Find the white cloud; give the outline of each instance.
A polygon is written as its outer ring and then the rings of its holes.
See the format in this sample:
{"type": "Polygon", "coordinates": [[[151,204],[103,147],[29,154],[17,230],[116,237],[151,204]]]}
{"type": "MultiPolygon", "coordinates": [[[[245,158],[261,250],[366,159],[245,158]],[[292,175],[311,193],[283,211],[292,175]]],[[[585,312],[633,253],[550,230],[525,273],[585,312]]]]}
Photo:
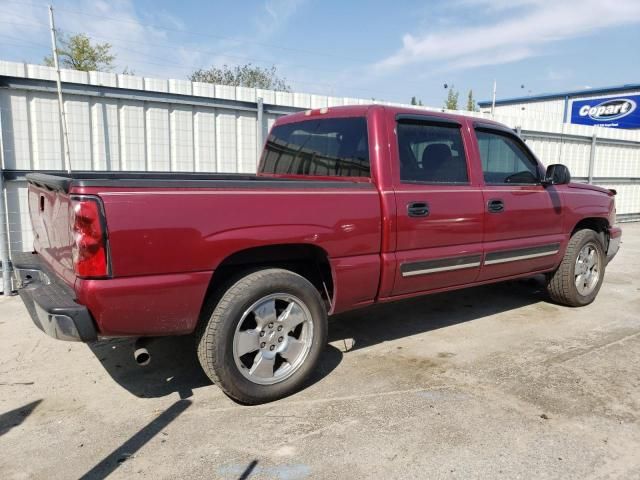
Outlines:
{"type": "Polygon", "coordinates": [[[260,12],[254,19],[257,24],[262,37],[268,37],[280,28],[295,14],[297,10],[306,0],[266,0],[263,7],[264,13],[260,12]]]}
{"type": "Polygon", "coordinates": [[[568,69],[564,69],[548,68],[546,78],[551,81],[563,81],[571,77],[573,74],[572,70],[568,69]]]}
{"type": "Polygon", "coordinates": [[[442,67],[467,68],[519,60],[539,53],[544,47],[561,40],[587,35],[602,29],[640,22],[640,3],[636,0],[620,0],[613,2],[598,0],[565,0],[552,3],[540,0],[501,0],[490,2],[486,0],[459,0],[469,8],[489,8],[507,13],[515,7],[523,7],[515,14],[491,24],[424,33],[419,35],[405,34],[402,39],[403,47],[390,56],[376,63],[375,67],[379,71],[395,70],[408,65],[431,62],[441,62],[442,67]],[[508,59],[496,63],[496,58],[508,59]]]}
{"type": "MultiPolygon", "coordinates": [[[[165,76],[169,75],[185,78],[185,69],[181,63],[181,54],[168,56],[167,51],[176,49],[175,45],[169,49],[167,31],[153,25],[166,25],[173,30],[181,30],[182,22],[166,12],[159,10],[150,13],[143,18],[137,13],[132,0],[80,0],[72,3],[65,3],[58,7],[54,6],[56,28],[65,35],[84,33],[97,43],[110,43],[116,58],[114,72],[121,72],[126,66],[138,73],[151,73],[165,76]],[[163,41],[168,47],[162,47],[163,41]]],[[[0,28],[0,54],[4,57],[3,42],[7,39],[13,46],[5,48],[23,52],[24,57],[19,59],[33,63],[40,63],[45,56],[50,55],[50,35],[48,23],[48,10],[46,5],[38,6],[34,3],[4,2],[0,0],[0,9],[3,13],[0,28]]],[[[10,52],[9,57],[17,58],[14,53],[10,52]]]]}
{"type": "MultiPolygon", "coordinates": [[[[153,24],[167,24],[169,16],[166,12],[157,12],[148,18],[142,19],[137,13],[131,0],[92,1],[82,0],[76,7],[60,8],[57,17],[60,30],[73,34],[81,32],[86,34],[97,42],[103,43],[107,42],[112,44],[116,57],[117,72],[126,67],[133,70],[137,73],[147,71],[165,71],[172,72],[172,65],[162,67],[153,63],[161,63],[163,58],[161,50],[157,45],[167,41],[168,36],[167,31],[153,26],[153,24]]],[[[171,29],[180,23],[176,20],[172,22],[171,29]]],[[[184,72],[180,68],[180,77],[184,77],[184,72]]],[[[176,64],[176,74],[180,67],[176,64]]]]}
{"type": "Polygon", "coordinates": [[[21,40],[32,41],[45,39],[48,32],[48,13],[44,3],[42,7],[36,8],[35,4],[27,3],[23,5],[18,4],[12,1],[5,2],[0,0],[0,10],[2,13],[0,27],[0,35],[7,38],[12,41],[21,40]]]}
{"type": "MultiPolygon", "coordinates": [[[[236,65],[250,62],[264,66],[282,63],[285,56],[266,45],[278,32],[284,28],[306,0],[264,0],[250,11],[252,15],[244,29],[237,29],[238,34],[231,37],[217,37],[217,31],[191,32],[182,19],[161,8],[144,10],[138,9],[134,0],[67,0],[58,2],[54,9],[57,28],[66,34],[86,33],[94,42],[111,43],[113,52],[116,56],[114,72],[121,72],[126,66],[138,75],[166,78],[184,78],[195,69],[223,64],[236,65]]],[[[23,3],[14,0],[0,0],[0,58],[39,64],[45,56],[50,54],[47,5],[29,2],[23,3]]]]}
{"type": "Polygon", "coordinates": [[[481,53],[472,57],[468,56],[449,62],[437,71],[444,72],[458,70],[464,70],[489,65],[497,65],[519,61],[534,55],[533,50],[525,47],[515,47],[511,48],[507,48],[499,52],[493,53],[481,53]]]}
{"type": "Polygon", "coordinates": [[[491,12],[497,12],[535,5],[542,6],[551,3],[547,0],[454,0],[453,4],[460,7],[482,8],[491,12]]]}
{"type": "Polygon", "coordinates": [[[247,29],[251,31],[250,35],[238,35],[231,38],[223,38],[213,41],[209,40],[206,42],[208,46],[207,51],[202,51],[200,45],[200,51],[195,51],[192,59],[197,68],[207,68],[212,65],[235,65],[253,63],[263,67],[278,64],[282,57],[269,53],[269,47],[265,44],[281,30],[306,0],[265,0],[261,8],[257,8],[249,21],[256,27],[247,29]]]}

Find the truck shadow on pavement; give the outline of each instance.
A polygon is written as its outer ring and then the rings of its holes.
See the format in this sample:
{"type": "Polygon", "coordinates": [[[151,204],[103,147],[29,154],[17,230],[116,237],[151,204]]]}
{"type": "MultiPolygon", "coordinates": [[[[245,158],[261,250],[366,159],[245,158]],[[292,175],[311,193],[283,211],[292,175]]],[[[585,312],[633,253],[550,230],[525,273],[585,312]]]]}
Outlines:
{"type": "MultiPolygon", "coordinates": [[[[211,381],[201,368],[196,353],[194,336],[179,336],[177,337],[162,337],[150,339],[146,346],[151,354],[151,362],[146,366],[142,367],[136,364],[133,357],[135,339],[118,339],[101,341],[88,345],[91,350],[111,377],[120,385],[134,395],[141,398],[151,398],[162,397],[177,392],[182,400],[191,397],[194,389],[212,385],[211,381]]],[[[336,368],[342,359],[342,353],[335,347],[327,344],[319,366],[309,381],[308,385],[318,382],[336,368]]]]}
{"type": "Polygon", "coordinates": [[[470,288],[377,305],[360,310],[349,312],[332,317],[329,329],[329,341],[348,351],[355,350],[388,341],[475,320],[541,302],[548,302],[543,275],[535,277],[470,288]]]}
{"type": "MultiPolygon", "coordinates": [[[[518,280],[432,295],[413,299],[378,305],[331,317],[329,329],[329,341],[337,346],[328,345],[322,355],[320,365],[307,383],[307,387],[321,380],[332,372],[341,362],[343,353],[388,341],[474,320],[548,300],[545,290],[543,277],[518,280]]],[[[213,385],[199,365],[193,336],[156,338],[149,341],[147,347],[151,355],[151,363],[143,368],[137,365],[133,357],[135,339],[113,339],[89,344],[90,348],[105,369],[116,382],[131,393],[142,398],[162,397],[177,392],[182,400],[191,397],[194,389],[213,385]]]]}
{"type": "Polygon", "coordinates": [[[153,338],[148,341],[147,348],[152,356],[149,364],[143,367],[139,366],[135,361],[133,356],[134,346],[136,339],[132,338],[106,340],[88,344],[91,350],[111,377],[119,384],[137,397],[146,398],[162,397],[177,392],[182,400],[193,396],[193,389],[213,384],[200,367],[195,350],[195,339],[191,336],[153,338]]]}

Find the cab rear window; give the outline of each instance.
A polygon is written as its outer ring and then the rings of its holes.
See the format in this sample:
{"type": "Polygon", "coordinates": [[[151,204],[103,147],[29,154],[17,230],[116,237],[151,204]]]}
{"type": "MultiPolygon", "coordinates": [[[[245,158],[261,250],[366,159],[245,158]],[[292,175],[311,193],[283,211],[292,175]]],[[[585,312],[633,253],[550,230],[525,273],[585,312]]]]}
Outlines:
{"type": "Polygon", "coordinates": [[[281,125],[274,127],[267,140],[261,161],[261,173],[341,177],[370,177],[370,166],[366,120],[363,116],[351,118],[338,118],[316,119],[281,125]]]}

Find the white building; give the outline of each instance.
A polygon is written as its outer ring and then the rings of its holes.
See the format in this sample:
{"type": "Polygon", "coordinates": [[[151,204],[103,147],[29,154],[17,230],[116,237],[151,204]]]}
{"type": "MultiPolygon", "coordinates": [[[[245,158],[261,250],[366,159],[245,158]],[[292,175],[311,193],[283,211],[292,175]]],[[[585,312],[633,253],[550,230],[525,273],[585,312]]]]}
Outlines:
{"type": "MultiPolygon", "coordinates": [[[[629,129],[640,129],[640,84],[627,84],[627,85],[562,92],[511,98],[496,100],[495,105],[495,114],[524,118],[543,119],[567,123],[629,129]]],[[[486,113],[491,113],[492,101],[488,100],[479,102],[480,110],[486,113]]]]}

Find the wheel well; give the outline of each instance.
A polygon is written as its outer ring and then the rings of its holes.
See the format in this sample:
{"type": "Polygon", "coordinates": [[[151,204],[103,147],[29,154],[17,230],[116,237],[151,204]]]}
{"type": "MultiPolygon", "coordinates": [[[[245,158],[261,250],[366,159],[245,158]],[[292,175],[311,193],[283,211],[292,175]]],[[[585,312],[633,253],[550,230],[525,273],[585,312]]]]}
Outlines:
{"type": "Polygon", "coordinates": [[[602,241],[604,247],[607,248],[609,239],[608,234],[609,223],[607,219],[603,218],[595,217],[589,217],[581,220],[577,223],[572,232],[572,235],[579,230],[584,229],[590,229],[600,234],[602,241]]]}
{"type": "Polygon", "coordinates": [[[212,276],[205,299],[210,299],[231,278],[239,276],[244,272],[265,268],[281,268],[292,271],[304,277],[314,285],[329,308],[333,298],[333,281],[331,269],[327,253],[322,249],[313,245],[297,244],[285,244],[257,247],[251,248],[234,253],[221,262],[212,276]]]}

